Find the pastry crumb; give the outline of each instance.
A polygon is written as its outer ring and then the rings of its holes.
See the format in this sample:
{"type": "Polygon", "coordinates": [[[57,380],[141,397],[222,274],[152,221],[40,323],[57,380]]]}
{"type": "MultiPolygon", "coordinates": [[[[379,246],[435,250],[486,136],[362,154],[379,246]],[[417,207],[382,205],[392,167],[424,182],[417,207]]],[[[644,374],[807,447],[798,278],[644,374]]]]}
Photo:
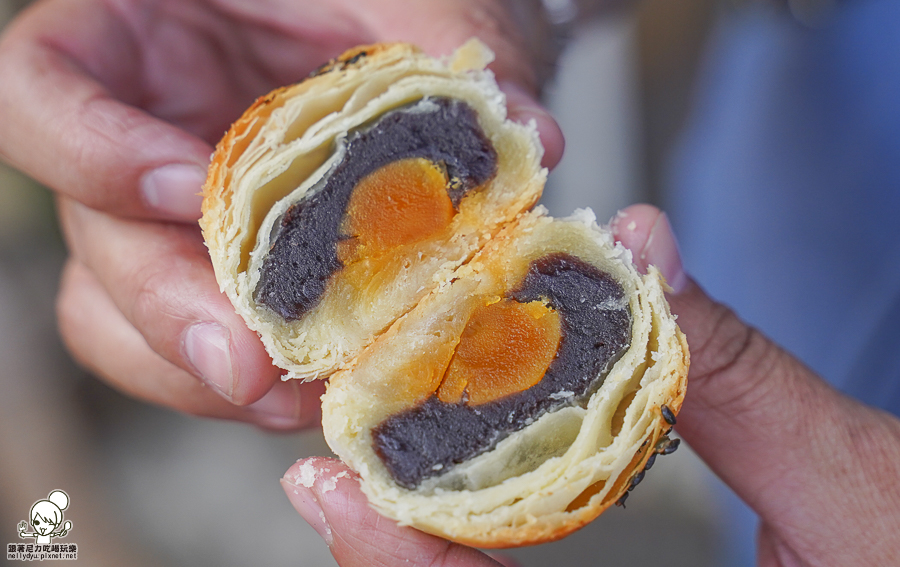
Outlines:
{"type": "Polygon", "coordinates": [[[309,489],[313,487],[316,477],[317,472],[315,466],[309,462],[305,462],[298,467],[296,475],[290,480],[295,484],[297,484],[309,489]]]}

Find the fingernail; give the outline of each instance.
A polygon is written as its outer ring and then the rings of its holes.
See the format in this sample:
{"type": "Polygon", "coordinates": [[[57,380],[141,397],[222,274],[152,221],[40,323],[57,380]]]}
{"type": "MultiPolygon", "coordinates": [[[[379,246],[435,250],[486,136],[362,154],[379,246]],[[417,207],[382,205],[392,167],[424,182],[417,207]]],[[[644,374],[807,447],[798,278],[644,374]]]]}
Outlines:
{"type": "Polygon", "coordinates": [[[184,343],[184,351],[186,357],[201,379],[205,383],[231,402],[233,394],[233,380],[230,347],[230,332],[224,327],[215,323],[198,323],[190,327],[185,334],[184,343]]]}
{"type": "Polygon", "coordinates": [[[681,292],[687,287],[688,279],[684,270],[678,245],[666,214],[660,213],[651,230],[648,238],[640,254],[642,263],[646,265],[655,265],[660,271],[675,295],[681,292]]]}
{"type": "Polygon", "coordinates": [[[286,478],[281,479],[284,490],[295,509],[301,516],[316,532],[325,542],[330,547],[333,543],[333,533],[322,508],[318,502],[312,488],[315,477],[312,477],[309,482],[301,487],[286,478]]]}
{"type": "Polygon", "coordinates": [[[302,415],[301,409],[303,400],[299,385],[296,381],[276,384],[267,394],[257,401],[247,406],[248,410],[254,414],[262,425],[278,429],[287,429],[299,427],[301,423],[300,419],[302,415]]]}
{"type": "Polygon", "coordinates": [[[144,175],[141,181],[141,190],[147,205],[157,211],[180,220],[196,220],[201,216],[202,188],[207,176],[207,171],[200,166],[189,164],[169,164],[155,169],[144,175]]]}

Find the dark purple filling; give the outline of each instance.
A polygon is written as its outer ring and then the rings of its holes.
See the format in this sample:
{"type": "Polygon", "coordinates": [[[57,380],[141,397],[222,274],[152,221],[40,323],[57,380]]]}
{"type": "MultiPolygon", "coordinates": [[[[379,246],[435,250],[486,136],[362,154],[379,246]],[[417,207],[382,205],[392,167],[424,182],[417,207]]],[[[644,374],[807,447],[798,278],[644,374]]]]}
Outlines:
{"type": "Polygon", "coordinates": [[[434,395],[418,406],[390,417],[372,430],[375,450],[396,482],[405,488],[414,489],[426,478],[442,474],[452,467],[491,449],[500,441],[546,414],[566,406],[584,404],[603,382],[607,373],[629,346],[631,334],[631,314],[621,286],[609,275],[569,254],[555,253],[533,261],[520,287],[507,295],[521,304],[542,299],[561,314],[562,335],[557,353],[541,381],[528,389],[491,402],[475,406],[443,403],[434,395]],[[559,394],[572,391],[572,396],[559,394]]]}
{"type": "Polygon", "coordinates": [[[340,226],[354,188],[363,177],[392,162],[408,158],[424,158],[445,168],[450,179],[448,193],[455,208],[468,192],[490,180],[497,171],[497,153],[479,125],[475,111],[464,102],[447,98],[432,98],[400,107],[385,114],[375,121],[348,134],[345,155],[328,173],[323,183],[286,211],[273,230],[271,247],[262,265],[259,281],[254,292],[255,301],[270,308],[287,321],[299,319],[319,302],[332,275],[343,267],[337,255],[337,243],[349,236],[341,234],[340,226]]]}

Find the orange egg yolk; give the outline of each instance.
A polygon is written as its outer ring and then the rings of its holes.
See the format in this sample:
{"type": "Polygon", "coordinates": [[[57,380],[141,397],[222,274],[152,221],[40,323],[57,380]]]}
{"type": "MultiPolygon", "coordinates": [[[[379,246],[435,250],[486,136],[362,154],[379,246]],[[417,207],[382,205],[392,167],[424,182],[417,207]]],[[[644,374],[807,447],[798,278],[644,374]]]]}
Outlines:
{"type": "Polygon", "coordinates": [[[367,175],[356,185],[350,199],[342,226],[342,232],[351,236],[338,244],[338,257],[346,265],[365,256],[378,256],[400,245],[420,242],[445,231],[456,213],[447,190],[448,180],[445,172],[435,164],[423,158],[409,158],[393,162],[367,175]]]}
{"type": "Polygon", "coordinates": [[[558,313],[539,301],[524,304],[508,299],[477,308],[468,321],[436,395],[444,403],[458,403],[466,398],[468,405],[480,405],[527,389],[540,382],[557,352],[561,336],[561,321],[558,313]]]}

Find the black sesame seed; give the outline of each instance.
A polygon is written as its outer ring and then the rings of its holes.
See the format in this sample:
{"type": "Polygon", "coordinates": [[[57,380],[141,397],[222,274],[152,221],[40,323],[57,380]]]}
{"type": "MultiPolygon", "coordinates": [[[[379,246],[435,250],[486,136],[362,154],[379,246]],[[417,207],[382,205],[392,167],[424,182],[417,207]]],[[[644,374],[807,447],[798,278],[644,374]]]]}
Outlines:
{"type": "Polygon", "coordinates": [[[361,59],[367,56],[367,52],[365,51],[361,51],[352,57],[348,59],[345,63],[345,65],[351,65],[355,63],[361,59]]]}
{"type": "Polygon", "coordinates": [[[622,495],[615,503],[616,506],[620,506],[626,509],[625,502],[629,494],[627,492],[622,494],[622,495]]]}
{"type": "Polygon", "coordinates": [[[680,444],[681,440],[677,438],[675,439],[668,439],[659,447],[658,453],[664,455],[668,455],[675,452],[678,448],[680,444]]]}
{"type": "Polygon", "coordinates": [[[628,491],[632,491],[644,478],[646,472],[642,471],[635,475],[632,479],[629,486],[628,491]]]}
{"type": "Polygon", "coordinates": [[[654,448],[657,454],[663,454],[663,451],[671,441],[668,435],[663,435],[658,439],[654,448]]]}
{"type": "Polygon", "coordinates": [[[654,464],[657,456],[656,452],[650,456],[645,465],[644,470],[645,471],[650,470],[654,464]]]}
{"type": "Polygon", "coordinates": [[[662,416],[666,422],[670,425],[676,425],[676,418],[674,414],[668,406],[662,405],[660,409],[662,416]]]}

